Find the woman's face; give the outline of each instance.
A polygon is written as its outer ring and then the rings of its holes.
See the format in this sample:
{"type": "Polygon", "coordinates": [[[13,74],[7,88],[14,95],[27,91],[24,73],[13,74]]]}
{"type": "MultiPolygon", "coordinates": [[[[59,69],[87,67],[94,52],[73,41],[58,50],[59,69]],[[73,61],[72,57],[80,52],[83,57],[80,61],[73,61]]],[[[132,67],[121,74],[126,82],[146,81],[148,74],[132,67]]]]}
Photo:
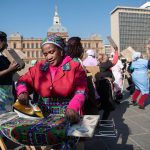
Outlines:
{"type": "Polygon", "coordinates": [[[98,61],[101,62],[102,62],[103,58],[103,56],[100,52],[98,56],[98,61]]]}
{"type": "Polygon", "coordinates": [[[58,48],[58,47],[53,44],[48,44],[50,43],[43,45],[42,50],[43,54],[48,62],[53,66],[58,66],[61,62],[63,58],[63,51],[58,48]]]}
{"type": "Polygon", "coordinates": [[[103,62],[107,62],[108,61],[108,57],[109,56],[105,55],[103,57],[103,62]]]}

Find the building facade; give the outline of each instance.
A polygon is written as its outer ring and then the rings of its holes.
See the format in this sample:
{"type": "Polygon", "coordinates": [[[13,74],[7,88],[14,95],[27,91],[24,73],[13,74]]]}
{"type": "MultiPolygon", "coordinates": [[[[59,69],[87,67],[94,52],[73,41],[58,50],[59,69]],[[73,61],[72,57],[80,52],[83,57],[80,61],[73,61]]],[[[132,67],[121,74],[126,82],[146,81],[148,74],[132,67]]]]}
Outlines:
{"type": "MultiPolygon", "coordinates": [[[[24,60],[27,64],[31,64],[31,61],[37,59],[35,60],[39,60],[38,61],[43,59],[44,57],[42,53],[40,45],[41,45],[42,39],[43,38],[25,38],[18,33],[14,33],[10,35],[8,39],[8,49],[12,48],[17,50],[21,50],[26,56],[26,58],[24,58],[24,60]]],[[[69,38],[67,28],[61,25],[61,23],[60,18],[58,14],[57,7],[55,7],[55,11],[53,19],[53,25],[48,29],[47,36],[51,35],[52,34],[57,34],[57,35],[62,37],[66,42],[69,38]]],[[[81,42],[85,51],[88,49],[92,49],[95,50],[96,56],[97,56],[99,52],[103,52],[104,48],[103,44],[103,40],[101,39],[99,35],[95,34],[94,34],[89,37],[90,38],[81,39],[81,42]]]]}
{"type": "Polygon", "coordinates": [[[92,35],[88,38],[85,38],[81,40],[81,42],[85,52],[85,54],[88,49],[93,49],[95,52],[97,58],[99,52],[100,53],[104,53],[104,48],[103,41],[99,35],[98,34],[94,34],[92,35]]]}
{"type": "Polygon", "coordinates": [[[111,36],[117,45],[119,49],[120,52],[130,46],[135,50],[144,53],[146,53],[147,42],[150,37],[150,8],[149,10],[150,2],[146,3],[140,7],[116,7],[111,13],[111,36]]]}

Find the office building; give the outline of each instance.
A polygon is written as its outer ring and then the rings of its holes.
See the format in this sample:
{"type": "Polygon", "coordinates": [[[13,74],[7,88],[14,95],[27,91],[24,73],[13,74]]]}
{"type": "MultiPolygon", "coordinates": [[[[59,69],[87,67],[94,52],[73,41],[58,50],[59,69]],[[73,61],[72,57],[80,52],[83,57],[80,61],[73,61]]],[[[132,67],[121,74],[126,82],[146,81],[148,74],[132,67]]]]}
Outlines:
{"type": "Polygon", "coordinates": [[[150,37],[150,2],[148,2],[146,3],[140,7],[131,7],[117,6],[111,13],[111,36],[117,45],[119,49],[120,52],[130,46],[135,50],[143,53],[147,53],[146,52],[147,43],[150,37]]]}

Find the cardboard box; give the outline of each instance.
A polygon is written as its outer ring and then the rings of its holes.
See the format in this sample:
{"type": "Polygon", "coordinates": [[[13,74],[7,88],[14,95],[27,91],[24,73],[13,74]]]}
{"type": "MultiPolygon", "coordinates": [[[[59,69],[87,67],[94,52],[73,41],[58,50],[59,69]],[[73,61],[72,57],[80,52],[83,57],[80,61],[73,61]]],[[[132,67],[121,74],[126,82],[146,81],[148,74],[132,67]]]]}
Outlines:
{"type": "Polygon", "coordinates": [[[99,66],[87,66],[85,67],[89,74],[90,73],[94,78],[96,74],[100,72],[100,70],[99,66]]]}
{"type": "Polygon", "coordinates": [[[18,55],[20,53],[18,53],[13,49],[8,49],[10,50],[5,49],[4,52],[7,57],[11,63],[12,62],[15,61],[18,65],[19,63],[19,65],[21,68],[22,70],[25,66],[25,63],[22,58],[18,55]]]}
{"type": "Polygon", "coordinates": [[[126,60],[130,62],[131,60],[132,62],[132,56],[135,51],[132,47],[129,47],[127,48],[122,51],[121,50],[121,54],[124,58],[128,59],[126,60]]]}
{"type": "Polygon", "coordinates": [[[107,38],[109,41],[111,46],[116,50],[118,50],[118,47],[114,41],[111,36],[108,36],[107,38]]]}

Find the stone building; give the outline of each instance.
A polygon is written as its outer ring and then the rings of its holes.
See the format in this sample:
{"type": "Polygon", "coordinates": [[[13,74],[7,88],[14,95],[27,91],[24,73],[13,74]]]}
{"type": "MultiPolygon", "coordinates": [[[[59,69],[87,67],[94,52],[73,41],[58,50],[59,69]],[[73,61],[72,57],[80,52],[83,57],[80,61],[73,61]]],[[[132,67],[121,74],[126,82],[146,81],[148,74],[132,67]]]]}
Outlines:
{"type": "MultiPolygon", "coordinates": [[[[18,33],[14,33],[10,35],[8,39],[8,49],[12,48],[17,50],[21,50],[24,54],[25,52],[26,57],[24,60],[27,64],[31,64],[31,61],[37,59],[35,60],[40,60],[44,58],[43,54],[42,54],[40,45],[42,41],[42,38],[25,38],[18,33]]],[[[98,34],[94,34],[87,38],[81,39],[81,42],[85,51],[88,49],[92,49],[95,50],[96,54],[96,56],[99,52],[103,53],[104,49],[103,41],[98,34]]],[[[62,26],[59,15],[58,14],[57,7],[55,7],[55,10],[53,20],[53,25],[48,29],[47,36],[52,34],[56,34],[60,36],[65,39],[66,42],[68,38],[69,38],[67,28],[63,26],[62,26]]]]}

